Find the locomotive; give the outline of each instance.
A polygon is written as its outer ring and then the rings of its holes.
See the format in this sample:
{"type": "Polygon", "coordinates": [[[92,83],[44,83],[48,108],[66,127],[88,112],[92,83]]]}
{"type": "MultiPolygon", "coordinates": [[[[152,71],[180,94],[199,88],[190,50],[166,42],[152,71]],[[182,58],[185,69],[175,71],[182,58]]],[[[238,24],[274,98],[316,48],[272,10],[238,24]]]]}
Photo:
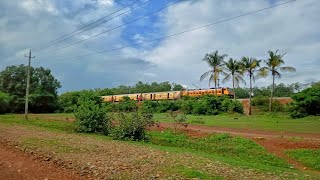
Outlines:
{"type": "Polygon", "coordinates": [[[137,101],[154,100],[154,101],[161,100],[176,100],[180,99],[185,96],[196,97],[198,97],[204,95],[214,95],[221,96],[226,95],[230,97],[234,97],[234,93],[228,88],[219,88],[215,89],[213,88],[211,89],[198,89],[190,90],[174,91],[158,92],[140,93],[126,94],[114,95],[102,96],[103,101],[106,102],[117,102],[121,101],[124,97],[128,97],[133,100],[137,101]]]}

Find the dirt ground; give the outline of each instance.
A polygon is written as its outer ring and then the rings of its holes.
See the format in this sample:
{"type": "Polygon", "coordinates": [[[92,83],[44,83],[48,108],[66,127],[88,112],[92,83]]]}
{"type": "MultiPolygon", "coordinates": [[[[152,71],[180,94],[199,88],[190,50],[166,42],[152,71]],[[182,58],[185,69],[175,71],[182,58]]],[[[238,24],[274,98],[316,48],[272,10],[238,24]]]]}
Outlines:
{"type": "Polygon", "coordinates": [[[13,149],[7,147],[0,143],[0,179],[5,180],[45,180],[55,179],[64,180],[75,180],[80,179],[80,176],[75,173],[71,172],[44,162],[40,162],[35,160],[31,157],[26,154],[13,149]]]}
{"type": "MultiPolygon", "coordinates": [[[[298,179],[299,174],[295,173],[286,172],[280,175],[272,172],[263,172],[252,169],[237,167],[209,158],[194,155],[186,153],[175,153],[127,142],[106,140],[102,140],[87,135],[71,134],[60,132],[50,132],[35,128],[31,128],[20,126],[12,126],[0,127],[0,179],[87,179],[89,178],[96,179],[186,179],[176,167],[182,167],[186,169],[195,169],[203,173],[214,175],[228,179],[298,179]],[[54,142],[52,145],[47,142],[54,142]]],[[[199,132],[192,130],[187,130],[195,135],[204,135],[208,133],[199,132]]],[[[313,179],[309,176],[305,175],[306,179],[313,179]]]]}
{"type": "MultiPolygon", "coordinates": [[[[297,149],[303,148],[314,149],[320,149],[320,134],[300,133],[277,132],[257,130],[247,129],[229,128],[209,126],[197,125],[189,124],[188,127],[180,127],[180,130],[184,131],[188,136],[193,137],[201,137],[206,136],[213,133],[226,133],[251,139],[262,146],[266,148],[269,152],[274,154],[277,156],[286,160],[296,168],[302,170],[307,170],[309,169],[298,162],[292,159],[285,155],[284,150],[297,149]]],[[[172,123],[159,123],[158,125],[150,129],[155,130],[162,131],[168,128],[172,128],[172,123]]],[[[320,174],[320,172],[316,173],[320,174]]]]}

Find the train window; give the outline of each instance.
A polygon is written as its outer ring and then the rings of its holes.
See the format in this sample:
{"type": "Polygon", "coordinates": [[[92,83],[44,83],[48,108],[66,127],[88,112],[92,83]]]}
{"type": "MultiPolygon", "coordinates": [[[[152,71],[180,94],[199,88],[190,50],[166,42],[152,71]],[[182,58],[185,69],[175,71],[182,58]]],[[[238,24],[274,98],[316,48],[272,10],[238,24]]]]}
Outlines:
{"type": "Polygon", "coordinates": [[[151,93],[150,95],[150,100],[152,100],[152,96],[153,97],[151,93]]]}
{"type": "Polygon", "coordinates": [[[167,93],[167,99],[169,99],[169,93],[167,93]]]}

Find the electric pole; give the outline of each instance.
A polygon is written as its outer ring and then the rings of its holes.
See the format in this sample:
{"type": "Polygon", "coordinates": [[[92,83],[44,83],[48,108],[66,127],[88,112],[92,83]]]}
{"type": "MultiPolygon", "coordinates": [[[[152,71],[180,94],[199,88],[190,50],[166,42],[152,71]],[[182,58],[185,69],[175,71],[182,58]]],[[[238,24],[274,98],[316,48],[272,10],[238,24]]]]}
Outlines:
{"type": "Polygon", "coordinates": [[[31,58],[35,58],[35,56],[32,57],[31,55],[32,53],[30,49],[28,57],[27,55],[24,56],[28,58],[28,62],[27,77],[26,95],[25,100],[25,120],[28,120],[28,110],[29,94],[30,78],[30,74],[31,62],[31,58]]]}

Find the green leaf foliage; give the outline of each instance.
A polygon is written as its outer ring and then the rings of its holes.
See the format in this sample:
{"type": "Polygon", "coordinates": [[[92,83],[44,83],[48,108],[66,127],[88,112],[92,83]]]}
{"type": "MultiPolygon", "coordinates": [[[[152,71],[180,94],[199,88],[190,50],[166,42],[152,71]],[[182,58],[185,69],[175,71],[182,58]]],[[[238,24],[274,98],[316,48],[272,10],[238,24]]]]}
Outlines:
{"type": "Polygon", "coordinates": [[[116,125],[112,128],[112,132],[111,135],[114,139],[127,140],[127,139],[132,140],[145,140],[147,139],[146,134],[146,128],[155,124],[154,120],[153,119],[153,115],[149,113],[142,113],[136,112],[134,113],[126,114],[122,113],[116,114],[113,118],[116,125]]]}
{"type": "Polygon", "coordinates": [[[76,119],[75,124],[75,129],[77,132],[94,133],[98,133],[109,134],[110,130],[110,124],[111,126],[110,120],[105,111],[101,102],[101,99],[99,95],[95,93],[92,93],[92,91],[88,91],[86,92],[82,92],[79,97],[78,102],[79,106],[76,108],[75,115],[76,119]]]}
{"type": "Polygon", "coordinates": [[[290,106],[289,108],[290,116],[293,118],[301,118],[310,115],[315,115],[319,116],[320,114],[320,82],[316,83],[311,87],[304,90],[299,93],[298,93],[292,97],[294,101],[290,106]]]}
{"type": "MultiPolygon", "coordinates": [[[[265,112],[269,111],[269,106],[270,98],[266,96],[257,96],[252,99],[252,105],[258,108],[260,108],[258,109],[265,112]]],[[[279,100],[273,99],[273,107],[272,111],[275,112],[284,112],[285,110],[285,106],[278,101],[279,100]]]]}
{"type": "MultiPolygon", "coordinates": [[[[61,86],[60,82],[52,75],[50,70],[42,67],[36,67],[38,68],[30,67],[30,94],[29,111],[35,113],[49,113],[53,112],[58,109],[58,104],[57,91],[61,86]]],[[[26,84],[27,66],[21,65],[17,66],[9,66],[4,69],[0,74],[0,81],[1,79],[0,87],[0,91],[9,94],[12,98],[10,102],[11,111],[16,113],[23,112],[24,108],[26,88],[26,84]]]]}
{"type": "Polygon", "coordinates": [[[8,113],[10,110],[10,104],[11,98],[8,94],[1,92],[0,93],[0,114],[8,113]]]}

